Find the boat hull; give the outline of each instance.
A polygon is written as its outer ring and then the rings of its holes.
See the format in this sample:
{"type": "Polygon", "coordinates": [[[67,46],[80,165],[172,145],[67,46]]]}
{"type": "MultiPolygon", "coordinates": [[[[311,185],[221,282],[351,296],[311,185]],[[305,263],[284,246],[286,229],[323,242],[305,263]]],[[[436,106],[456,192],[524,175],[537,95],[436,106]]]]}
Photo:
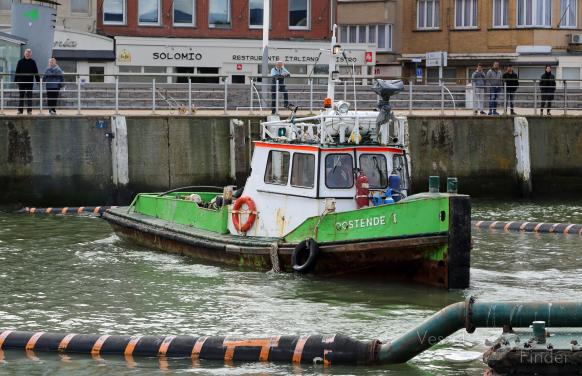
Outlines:
{"type": "MultiPolygon", "coordinates": [[[[459,266],[455,266],[454,251],[454,231],[450,231],[367,240],[355,240],[320,243],[318,256],[312,274],[322,276],[356,276],[360,278],[422,283],[443,288],[467,288],[469,276],[468,260],[459,266]],[[426,256],[444,252],[448,256],[442,259],[437,259],[426,256]],[[451,274],[451,266],[456,267],[451,274]]],[[[146,247],[177,254],[188,256],[203,262],[264,271],[272,269],[275,264],[281,272],[293,272],[291,256],[297,243],[284,243],[280,238],[255,238],[214,233],[131,212],[126,208],[118,208],[107,211],[104,216],[118,236],[146,247]]],[[[469,247],[466,243],[460,245],[467,253],[469,247]]],[[[468,241],[470,244],[470,220],[467,225],[469,233],[468,241]]]]}

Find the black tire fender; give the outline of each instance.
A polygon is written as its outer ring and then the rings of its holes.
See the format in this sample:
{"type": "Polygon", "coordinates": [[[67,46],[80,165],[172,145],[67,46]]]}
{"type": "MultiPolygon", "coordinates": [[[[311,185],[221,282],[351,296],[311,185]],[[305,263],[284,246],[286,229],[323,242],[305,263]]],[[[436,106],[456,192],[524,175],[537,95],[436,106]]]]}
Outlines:
{"type": "Polygon", "coordinates": [[[291,260],[292,262],[292,267],[295,272],[302,273],[307,273],[312,270],[315,265],[317,257],[319,254],[319,247],[316,241],[312,237],[304,240],[297,244],[293,251],[291,260]],[[304,264],[299,264],[299,257],[301,253],[306,251],[310,252],[304,264]]]}

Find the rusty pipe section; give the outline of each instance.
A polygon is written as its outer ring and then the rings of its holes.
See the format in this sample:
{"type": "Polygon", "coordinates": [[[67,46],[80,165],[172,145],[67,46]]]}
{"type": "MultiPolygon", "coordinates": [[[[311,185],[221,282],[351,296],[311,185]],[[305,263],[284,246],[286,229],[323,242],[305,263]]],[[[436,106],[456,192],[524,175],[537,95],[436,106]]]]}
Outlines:
{"type": "Polygon", "coordinates": [[[582,327],[582,302],[477,302],[471,297],[465,301],[450,305],[441,310],[417,327],[411,330],[394,340],[381,345],[380,352],[378,358],[380,363],[388,364],[395,363],[404,363],[459,330],[464,328],[470,333],[474,332],[475,328],[496,327],[529,327],[533,321],[545,321],[547,327],[582,327]]]}
{"type": "Polygon", "coordinates": [[[245,339],[226,337],[166,336],[136,336],[56,333],[12,331],[8,330],[0,333],[0,349],[20,349],[30,351],[38,351],[89,354],[95,357],[102,355],[123,355],[129,360],[134,356],[159,357],[190,357],[194,360],[202,359],[229,362],[233,361],[264,362],[312,363],[318,361],[325,365],[338,364],[367,364],[376,363],[380,341],[374,340],[365,342],[352,339],[344,335],[324,336],[319,335],[303,336],[275,336],[267,338],[245,339]]]}

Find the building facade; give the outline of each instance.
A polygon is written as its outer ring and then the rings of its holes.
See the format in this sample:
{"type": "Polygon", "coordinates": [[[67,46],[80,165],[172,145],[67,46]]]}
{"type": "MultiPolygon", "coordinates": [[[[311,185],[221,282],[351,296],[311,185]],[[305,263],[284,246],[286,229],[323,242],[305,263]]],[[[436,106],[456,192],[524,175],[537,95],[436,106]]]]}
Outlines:
{"type": "Polygon", "coordinates": [[[398,58],[402,47],[401,37],[403,24],[400,20],[401,7],[403,1],[399,0],[338,0],[337,7],[337,22],[339,26],[339,41],[343,44],[349,43],[362,44],[373,44],[376,48],[376,62],[372,72],[361,72],[380,77],[400,77],[402,73],[401,64],[398,58]]]}
{"type": "Polygon", "coordinates": [[[479,61],[487,68],[494,61],[499,61],[502,67],[511,63],[519,74],[521,79],[539,79],[546,64],[554,66],[558,78],[577,80],[581,78],[582,60],[577,54],[582,50],[581,5],[578,0],[412,0],[403,2],[399,18],[403,24],[402,31],[401,58],[404,76],[415,76],[417,68],[421,68],[422,80],[434,81],[438,78],[438,68],[425,68],[425,53],[429,51],[448,51],[448,66],[444,68],[444,79],[451,81],[464,82],[479,61]]]}
{"type": "MultiPolygon", "coordinates": [[[[218,77],[195,77],[196,74],[222,75],[228,83],[248,83],[252,77],[261,74],[262,54],[263,0],[99,0],[97,26],[99,33],[116,38],[116,63],[120,74],[142,73],[175,75],[167,82],[183,82],[189,77],[195,82],[220,82],[218,77]]],[[[276,60],[282,60],[293,76],[327,74],[327,68],[318,63],[322,49],[328,49],[336,12],[336,0],[270,0],[269,62],[272,66],[276,60]]],[[[356,74],[369,71],[368,66],[373,66],[375,59],[375,45],[353,43],[346,47],[348,61],[345,65],[355,67],[356,74]]],[[[137,76],[126,75],[122,80],[129,81],[142,79],[137,76]]],[[[145,80],[152,79],[144,76],[145,80]]]]}

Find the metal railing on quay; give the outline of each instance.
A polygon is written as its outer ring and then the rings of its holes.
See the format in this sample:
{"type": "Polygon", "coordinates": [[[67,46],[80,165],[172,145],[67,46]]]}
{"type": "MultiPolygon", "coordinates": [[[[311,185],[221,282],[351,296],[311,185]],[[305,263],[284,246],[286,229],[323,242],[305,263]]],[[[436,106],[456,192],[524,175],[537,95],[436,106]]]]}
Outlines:
{"type": "MultiPolygon", "coordinates": [[[[167,113],[179,115],[192,115],[198,110],[217,110],[223,112],[243,110],[252,113],[256,111],[281,112],[289,103],[311,113],[319,111],[327,94],[327,75],[295,75],[286,79],[284,86],[276,79],[263,83],[261,77],[254,76],[246,77],[246,83],[231,83],[229,76],[212,74],[185,75],[181,74],[124,73],[111,75],[97,75],[67,74],[59,94],[57,109],[79,114],[97,110],[115,114],[131,111],[140,111],[144,113],[167,113]]],[[[545,82],[539,79],[532,80],[520,79],[517,89],[503,81],[474,82],[468,79],[416,82],[416,78],[401,78],[405,84],[404,90],[390,99],[393,109],[412,114],[416,111],[431,110],[446,114],[491,113],[494,108],[499,113],[523,112],[539,114],[542,107],[547,111],[548,105],[560,114],[582,111],[582,80],[555,80],[555,88],[552,92],[553,82],[545,82]]],[[[375,77],[343,75],[335,84],[335,100],[349,101],[351,109],[375,110],[379,97],[371,90],[375,81],[375,77]]],[[[14,75],[0,74],[0,114],[8,114],[21,108],[20,99],[22,92],[14,81],[14,75]]],[[[31,108],[39,114],[48,113],[47,92],[42,74],[38,83],[33,83],[31,108]]]]}

